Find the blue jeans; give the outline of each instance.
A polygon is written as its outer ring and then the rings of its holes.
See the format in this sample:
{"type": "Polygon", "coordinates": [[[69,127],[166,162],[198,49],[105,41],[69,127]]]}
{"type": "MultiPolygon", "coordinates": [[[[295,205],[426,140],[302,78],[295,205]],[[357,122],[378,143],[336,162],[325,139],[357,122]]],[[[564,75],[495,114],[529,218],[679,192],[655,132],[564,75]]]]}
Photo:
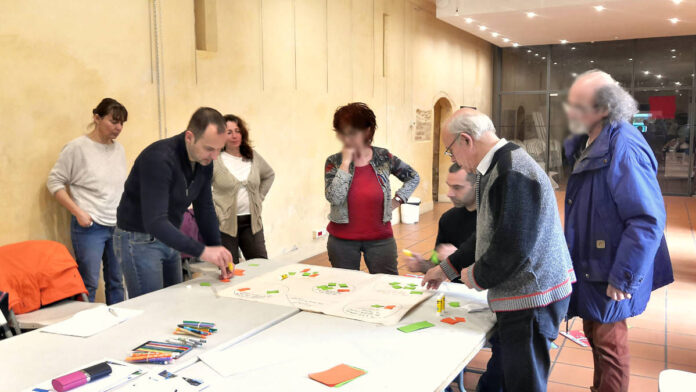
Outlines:
{"type": "Polygon", "coordinates": [[[543,307],[509,312],[496,312],[497,323],[490,341],[492,348],[492,355],[487,365],[486,371],[479,380],[477,391],[486,392],[498,392],[507,391],[522,392],[526,391],[541,392],[546,391],[550,365],[550,353],[551,344],[557,337],[560,323],[566,314],[569,302],[569,297],[543,307]]]}
{"type": "Polygon", "coordinates": [[[122,264],[129,298],[133,298],[145,294],[179,283],[183,281],[181,258],[180,253],[166,245],[149,234],[127,231],[116,228],[114,234],[115,254],[122,264]]]}
{"type": "Polygon", "coordinates": [[[113,235],[114,227],[105,226],[95,223],[90,227],[85,228],[79,225],[74,215],[71,220],[71,239],[79,272],[88,291],[89,302],[94,302],[99,280],[99,271],[103,264],[103,274],[105,285],[105,296],[107,305],[115,304],[124,300],[124,291],[121,265],[114,252],[113,235]]]}

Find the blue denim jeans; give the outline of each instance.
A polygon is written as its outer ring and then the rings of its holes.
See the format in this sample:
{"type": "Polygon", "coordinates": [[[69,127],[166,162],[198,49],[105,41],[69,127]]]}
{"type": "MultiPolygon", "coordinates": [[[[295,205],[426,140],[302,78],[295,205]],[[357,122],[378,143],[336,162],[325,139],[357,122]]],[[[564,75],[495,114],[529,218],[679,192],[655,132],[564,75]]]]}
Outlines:
{"type": "Polygon", "coordinates": [[[133,298],[151,292],[182,282],[183,278],[181,259],[180,253],[166,245],[149,234],[127,231],[116,228],[114,234],[115,254],[122,264],[129,298],[133,298]]]}
{"type": "Polygon", "coordinates": [[[95,222],[92,226],[86,228],[79,225],[75,217],[71,218],[71,239],[79,271],[88,292],[89,301],[94,302],[99,280],[99,271],[103,264],[103,274],[105,285],[105,297],[108,305],[114,304],[124,300],[124,291],[121,265],[114,252],[113,235],[114,227],[100,225],[95,222]]]}
{"type": "Polygon", "coordinates": [[[490,340],[492,352],[486,371],[479,380],[477,391],[486,392],[519,391],[542,392],[547,390],[547,384],[550,366],[550,353],[551,344],[557,337],[560,323],[566,314],[569,302],[569,297],[543,307],[516,311],[496,313],[497,321],[493,334],[490,340]]]}

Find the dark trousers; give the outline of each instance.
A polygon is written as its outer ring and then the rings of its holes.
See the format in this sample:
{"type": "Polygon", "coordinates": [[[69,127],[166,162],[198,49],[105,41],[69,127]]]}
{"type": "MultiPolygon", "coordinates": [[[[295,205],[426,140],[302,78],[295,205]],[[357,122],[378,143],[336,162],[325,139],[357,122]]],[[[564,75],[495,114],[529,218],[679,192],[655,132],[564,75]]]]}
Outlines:
{"type": "Polygon", "coordinates": [[[628,328],[625,320],[612,323],[602,323],[590,320],[583,320],[583,326],[584,332],[592,348],[594,363],[594,376],[592,392],[626,392],[628,388],[630,375],[630,359],[628,343],[628,328]]]}
{"type": "Polygon", "coordinates": [[[265,243],[265,239],[263,229],[255,234],[253,233],[251,223],[251,215],[241,215],[237,217],[237,236],[233,237],[223,232],[221,234],[222,245],[231,252],[235,264],[240,263],[240,247],[245,260],[250,260],[256,258],[268,259],[265,243]]]}
{"type": "Polygon", "coordinates": [[[398,275],[397,264],[397,248],[395,240],[393,237],[385,239],[368,241],[348,240],[340,239],[330,235],[327,244],[328,256],[332,267],[359,270],[360,268],[361,255],[364,255],[366,264],[370,273],[374,274],[379,273],[398,275]]]}
{"type": "Polygon", "coordinates": [[[71,218],[71,239],[79,271],[88,292],[88,298],[90,302],[94,302],[99,280],[100,268],[103,268],[103,274],[105,286],[105,297],[107,305],[111,305],[123,301],[124,297],[123,275],[120,261],[115,256],[113,237],[114,227],[105,226],[95,223],[91,226],[86,228],[79,225],[75,217],[71,218]]]}
{"type": "Polygon", "coordinates": [[[496,313],[497,321],[493,334],[490,340],[492,348],[492,355],[487,365],[486,372],[481,376],[476,391],[489,392],[511,391],[518,392],[531,391],[535,392],[546,391],[550,365],[550,356],[549,352],[551,344],[557,337],[560,323],[566,314],[569,302],[569,297],[543,307],[516,311],[496,313]]]}

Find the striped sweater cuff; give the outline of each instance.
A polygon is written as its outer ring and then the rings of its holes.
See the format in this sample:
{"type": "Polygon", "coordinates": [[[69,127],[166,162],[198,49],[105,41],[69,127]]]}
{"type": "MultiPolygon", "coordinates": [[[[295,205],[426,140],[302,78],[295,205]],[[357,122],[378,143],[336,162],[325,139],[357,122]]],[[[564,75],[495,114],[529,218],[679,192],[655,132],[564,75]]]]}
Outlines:
{"type": "Polygon", "coordinates": [[[473,284],[473,288],[478,291],[483,291],[484,289],[478,285],[478,284],[475,279],[474,272],[474,268],[475,264],[472,264],[470,267],[466,268],[464,272],[465,272],[467,276],[469,281],[473,284]]]}
{"type": "Polygon", "coordinates": [[[448,259],[443,260],[445,261],[440,263],[440,267],[450,281],[459,278],[460,274],[457,270],[453,267],[448,258],[448,259]]]}

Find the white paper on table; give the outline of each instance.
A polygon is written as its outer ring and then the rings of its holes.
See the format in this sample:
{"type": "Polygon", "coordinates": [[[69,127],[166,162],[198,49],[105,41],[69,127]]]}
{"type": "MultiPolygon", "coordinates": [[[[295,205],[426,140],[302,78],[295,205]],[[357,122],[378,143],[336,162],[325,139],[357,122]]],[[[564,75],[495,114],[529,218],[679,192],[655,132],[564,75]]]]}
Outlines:
{"type": "Polygon", "coordinates": [[[432,296],[433,292],[422,288],[420,279],[391,275],[378,274],[372,275],[359,271],[299,264],[289,264],[273,271],[222,290],[217,294],[221,296],[286,306],[293,306],[300,309],[328,314],[341,317],[386,325],[396,324],[407,312],[419,303],[432,296]],[[398,283],[396,290],[390,283],[398,283]],[[303,276],[306,270],[311,276],[303,276]],[[330,289],[325,288],[332,282],[330,289]],[[408,288],[409,283],[414,286],[408,288]]]}
{"type": "Polygon", "coordinates": [[[104,306],[101,306],[82,311],[77,313],[68,319],[40,329],[42,332],[81,337],[88,337],[98,333],[123,322],[142,313],[142,310],[127,309],[104,306]]]}
{"type": "Polygon", "coordinates": [[[50,380],[45,381],[24,391],[29,392],[36,388],[50,391],[54,391],[52,384],[52,380],[79,370],[104,362],[108,362],[112,370],[110,375],[86,384],[74,390],[81,392],[105,392],[119,389],[128,383],[146,374],[149,371],[143,367],[112,359],[105,358],[100,360],[92,362],[78,368],[73,369],[62,374],[56,375],[50,380]]]}
{"type": "Polygon", "coordinates": [[[279,358],[265,350],[259,350],[258,346],[242,343],[231,346],[223,350],[212,351],[199,355],[200,360],[219,374],[224,377],[228,377],[237,374],[250,372],[292,361],[293,359],[279,358]]]}

